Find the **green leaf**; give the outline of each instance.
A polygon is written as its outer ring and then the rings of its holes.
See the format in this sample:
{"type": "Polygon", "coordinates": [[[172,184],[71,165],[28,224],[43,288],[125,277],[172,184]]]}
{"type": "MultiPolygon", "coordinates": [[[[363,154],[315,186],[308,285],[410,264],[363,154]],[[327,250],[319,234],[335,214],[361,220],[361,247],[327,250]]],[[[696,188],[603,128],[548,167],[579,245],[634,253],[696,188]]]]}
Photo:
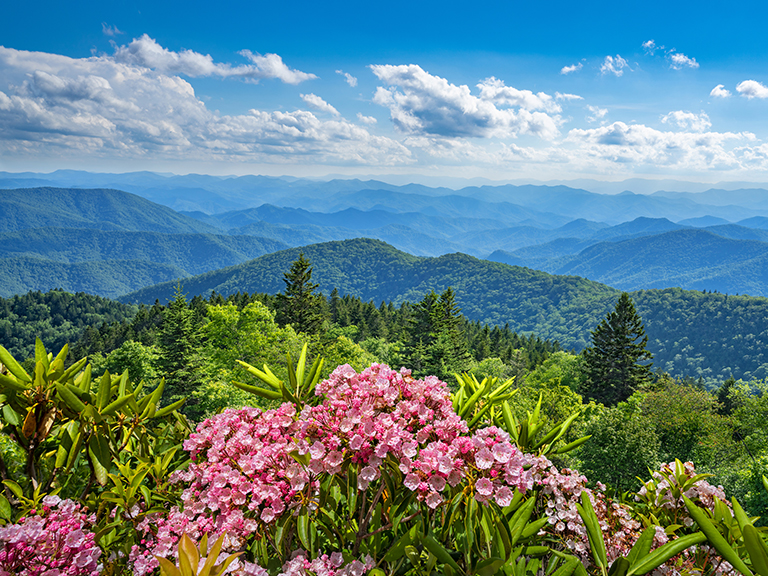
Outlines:
{"type": "Polygon", "coordinates": [[[111,396],[111,379],[107,373],[105,373],[100,380],[97,396],[97,408],[101,413],[105,407],[108,403],[111,396]]]}
{"type": "Polygon", "coordinates": [[[3,346],[0,346],[0,363],[6,366],[9,372],[18,379],[24,382],[31,383],[32,379],[21,366],[3,346]]]}
{"type": "Polygon", "coordinates": [[[2,408],[2,414],[7,423],[13,426],[18,426],[21,424],[21,420],[17,412],[8,404],[4,404],[2,408]]]}
{"type": "Polygon", "coordinates": [[[22,383],[3,374],[0,374],[0,386],[3,392],[10,390],[16,392],[29,390],[29,387],[22,383]]]}
{"type": "Polygon", "coordinates": [[[683,496],[684,501],[689,513],[709,541],[726,561],[730,563],[738,571],[747,576],[751,576],[751,572],[746,565],[741,559],[738,554],[729,544],[707,517],[705,512],[699,508],[689,499],[685,496],[683,496]]]}
{"type": "Polygon", "coordinates": [[[85,404],[68,388],[64,385],[57,383],[55,386],[59,395],[67,406],[72,410],[78,414],[85,409],[85,404]]]}
{"type": "Polygon", "coordinates": [[[422,540],[424,547],[436,557],[439,563],[448,565],[461,574],[465,573],[464,572],[452,557],[446,548],[434,538],[433,534],[425,534],[422,540]]]}
{"type": "Polygon", "coordinates": [[[627,559],[632,566],[640,560],[646,557],[650,552],[656,531],[655,526],[650,526],[644,530],[632,548],[627,556],[627,559]]]}
{"type": "Polygon", "coordinates": [[[753,569],[761,576],[768,576],[768,554],[766,553],[765,544],[755,527],[748,523],[743,529],[743,535],[745,543],[753,569]]]}
{"type": "Polygon", "coordinates": [[[19,484],[12,480],[3,480],[2,483],[9,488],[12,493],[18,498],[23,498],[23,491],[19,484]]]}
{"type": "Polygon", "coordinates": [[[702,532],[697,532],[668,542],[648,555],[638,561],[637,564],[632,565],[627,574],[630,575],[634,574],[643,575],[648,573],[691,546],[700,544],[706,541],[707,537],[702,532]]]}
{"type": "Polygon", "coordinates": [[[99,413],[103,416],[111,416],[113,415],[124,406],[130,402],[131,398],[133,398],[133,394],[130,394],[120,397],[108,405],[99,413]]]}
{"type": "Polygon", "coordinates": [[[236,387],[242,390],[261,397],[272,400],[280,400],[283,396],[281,392],[258,387],[242,383],[238,381],[232,381],[232,384],[236,387]]]}
{"type": "Polygon", "coordinates": [[[11,522],[12,518],[12,509],[10,503],[4,495],[0,492],[0,517],[11,522]]]}
{"type": "Polygon", "coordinates": [[[310,549],[309,526],[309,517],[308,512],[305,508],[299,514],[297,518],[297,531],[300,541],[307,551],[310,549]]]}
{"type": "Polygon", "coordinates": [[[557,454],[563,454],[574,450],[579,447],[592,437],[589,435],[578,439],[568,444],[561,447],[554,452],[557,454]]]}
{"type": "Polygon", "coordinates": [[[159,410],[154,414],[153,418],[161,418],[173,412],[182,406],[186,400],[185,398],[173,403],[159,410]]]}
{"type": "Polygon", "coordinates": [[[585,526],[590,544],[592,554],[596,564],[603,569],[607,569],[607,556],[602,531],[599,522],[595,513],[588,492],[585,490],[581,492],[581,505],[577,504],[577,508],[581,516],[585,526]]]}

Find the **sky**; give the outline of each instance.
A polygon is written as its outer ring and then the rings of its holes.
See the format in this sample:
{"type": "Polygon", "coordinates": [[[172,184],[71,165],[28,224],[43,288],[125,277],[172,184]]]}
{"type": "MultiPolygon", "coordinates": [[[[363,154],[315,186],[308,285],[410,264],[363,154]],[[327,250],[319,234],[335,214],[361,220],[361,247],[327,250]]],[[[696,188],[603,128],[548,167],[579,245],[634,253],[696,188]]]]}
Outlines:
{"type": "Polygon", "coordinates": [[[768,38],[764,31],[768,8],[765,2],[502,2],[476,1],[298,2],[48,1],[5,2],[0,8],[0,170],[12,172],[80,169],[98,172],[151,172],[311,176],[408,175],[517,180],[667,178],[705,182],[730,180],[768,182],[768,38]]]}

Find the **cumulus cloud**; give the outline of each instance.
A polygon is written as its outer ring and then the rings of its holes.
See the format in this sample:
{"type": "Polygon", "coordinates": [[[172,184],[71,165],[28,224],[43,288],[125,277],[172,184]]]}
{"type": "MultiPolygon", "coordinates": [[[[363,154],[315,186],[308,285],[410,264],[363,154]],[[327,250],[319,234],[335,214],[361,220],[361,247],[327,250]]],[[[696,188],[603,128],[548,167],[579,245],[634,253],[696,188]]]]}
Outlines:
{"type": "Polygon", "coordinates": [[[626,166],[662,166],[696,170],[725,169],[740,168],[743,160],[743,149],[731,147],[731,143],[756,140],[752,133],[710,132],[699,133],[689,132],[663,132],[641,124],[628,125],[622,122],[615,122],[611,124],[591,129],[572,129],[565,140],[579,147],[574,156],[610,164],[620,164],[626,166]]]}
{"type": "Polygon", "coordinates": [[[172,159],[182,158],[207,160],[288,162],[311,155],[316,163],[353,164],[402,164],[412,162],[412,155],[402,144],[389,138],[371,135],[365,128],[339,118],[324,121],[306,109],[291,112],[250,110],[245,114],[221,115],[207,109],[188,82],[180,77],[104,55],[81,59],[37,52],[27,52],[0,47],[0,153],[53,154],[57,156],[172,159]]]}
{"type": "Polygon", "coordinates": [[[723,84],[719,84],[712,89],[710,93],[710,97],[723,98],[727,98],[731,96],[731,92],[729,90],[725,89],[723,84]]]}
{"type": "Polygon", "coordinates": [[[300,96],[304,101],[306,103],[313,108],[336,116],[340,115],[337,109],[328,103],[320,97],[314,94],[310,93],[311,94],[300,94],[300,96]]]}
{"type": "Polygon", "coordinates": [[[655,41],[652,39],[642,43],[642,47],[647,54],[653,55],[657,49],[663,49],[663,46],[660,47],[656,45],[655,41]]]}
{"type": "Polygon", "coordinates": [[[605,59],[600,69],[601,74],[613,74],[618,77],[622,76],[625,68],[630,69],[627,61],[619,55],[617,54],[615,58],[609,55],[605,57],[605,59]]]}
{"type": "Polygon", "coordinates": [[[106,22],[102,22],[102,33],[107,36],[114,37],[114,36],[124,34],[124,32],[118,29],[117,26],[109,26],[106,22]]]}
{"type": "Polygon", "coordinates": [[[341,70],[336,70],[336,73],[341,75],[345,77],[346,82],[352,87],[356,87],[358,82],[358,79],[354,76],[348,73],[341,70]]]}
{"type": "Polygon", "coordinates": [[[191,77],[219,76],[224,78],[233,77],[254,81],[265,79],[278,79],[289,84],[297,84],[317,77],[315,75],[289,68],[278,54],[267,54],[263,55],[244,50],[239,53],[252,63],[248,65],[233,65],[226,63],[216,63],[211,56],[188,50],[177,52],[166,49],[146,34],[126,45],[117,47],[114,54],[114,61],[134,67],[145,67],[164,74],[180,74],[191,77]]]}
{"type": "Polygon", "coordinates": [[[565,66],[561,69],[560,74],[565,75],[580,71],[583,67],[583,63],[578,63],[573,65],[567,66],[565,66]]]}
{"type": "Polygon", "coordinates": [[[699,114],[680,110],[682,111],[674,111],[667,114],[661,118],[662,123],[674,125],[684,130],[689,130],[695,132],[702,132],[709,129],[712,125],[708,115],[703,111],[699,114]]]}
{"type": "Polygon", "coordinates": [[[692,68],[694,69],[699,68],[699,63],[694,59],[696,58],[691,58],[679,52],[671,51],[669,55],[670,62],[670,66],[672,69],[679,70],[685,68],[692,68]]]}
{"type": "Polygon", "coordinates": [[[762,99],[768,98],[768,87],[757,81],[753,80],[747,80],[739,83],[736,87],[737,92],[743,96],[749,99],[757,98],[762,99]]]}
{"type": "Polygon", "coordinates": [[[559,132],[560,117],[555,113],[559,111],[559,106],[550,95],[506,87],[502,81],[492,78],[478,84],[480,96],[474,96],[466,85],[457,86],[440,77],[429,74],[417,65],[374,65],[370,67],[376,76],[389,87],[378,87],[374,97],[374,102],[389,109],[392,120],[397,129],[405,133],[449,137],[513,137],[519,134],[532,134],[548,139],[556,137],[559,132]]]}
{"type": "Polygon", "coordinates": [[[358,120],[363,123],[369,125],[373,125],[377,124],[377,120],[375,117],[369,116],[364,115],[358,112],[357,115],[358,120]]]}
{"type": "Polygon", "coordinates": [[[582,96],[566,93],[555,92],[555,96],[556,100],[563,100],[568,101],[583,100],[582,96]]]}
{"type": "Polygon", "coordinates": [[[596,107],[598,106],[587,105],[587,110],[591,113],[585,118],[590,123],[599,121],[603,119],[608,114],[608,109],[596,107]]]}

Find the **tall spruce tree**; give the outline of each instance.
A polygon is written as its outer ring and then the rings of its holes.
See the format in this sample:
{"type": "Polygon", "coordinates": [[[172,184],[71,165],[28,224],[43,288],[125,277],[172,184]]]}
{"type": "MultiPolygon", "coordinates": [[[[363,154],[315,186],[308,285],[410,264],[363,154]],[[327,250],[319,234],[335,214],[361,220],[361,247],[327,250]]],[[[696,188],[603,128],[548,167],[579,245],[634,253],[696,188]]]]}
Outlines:
{"type": "Polygon", "coordinates": [[[164,311],[158,339],[160,354],[158,362],[166,383],[163,398],[172,401],[182,398],[188,398],[183,409],[186,414],[194,415],[189,397],[201,380],[199,368],[199,347],[201,339],[198,327],[194,320],[195,312],[188,305],[180,285],[177,285],[174,298],[164,311]]]}
{"type": "Polygon", "coordinates": [[[289,324],[298,332],[302,332],[306,334],[315,334],[319,332],[323,322],[323,310],[325,303],[324,297],[316,292],[319,285],[312,282],[312,267],[302,252],[297,260],[293,262],[289,271],[284,274],[285,292],[277,295],[276,307],[277,311],[277,321],[283,326],[289,324]]]}
{"type": "Polygon", "coordinates": [[[643,323],[628,293],[622,293],[615,307],[591,334],[591,346],[584,350],[586,379],[583,392],[587,398],[611,406],[625,400],[641,385],[650,381],[652,377],[650,368],[652,356],[646,349],[648,338],[645,332],[643,323]]]}

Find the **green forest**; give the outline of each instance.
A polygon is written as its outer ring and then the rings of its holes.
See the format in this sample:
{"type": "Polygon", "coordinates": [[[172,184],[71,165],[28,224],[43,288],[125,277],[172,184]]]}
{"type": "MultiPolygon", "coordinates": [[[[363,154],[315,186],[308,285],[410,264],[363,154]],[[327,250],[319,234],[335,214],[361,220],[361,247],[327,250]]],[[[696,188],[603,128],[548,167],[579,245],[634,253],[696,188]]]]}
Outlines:
{"type": "MultiPolygon", "coordinates": [[[[608,559],[627,574],[662,565],[715,574],[722,556],[698,556],[689,546],[707,540],[730,563],[760,573],[751,530],[762,531],[768,516],[768,386],[762,379],[737,379],[692,370],[696,356],[682,354],[712,337],[713,329],[695,325],[702,317],[716,315],[720,330],[739,330],[761,310],[755,299],[675,290],[617,294],[605,316],[596,318],[582,350],[564,349],[557,341],[466,317],[453,287],[429,291],[419,299],[376,303],[335,289],[325,296],[312,261],[301,253],[283,269],[280,291],[187,296],[181,283],[166,304],[124,304],[82,293],[32,292],[0,301],[0,380],[2,408],[0,523],[57,517],[58,494],[95,515],[78,530],[94,530],[88,555],[111,554],[101,573],[169,574],[207,555],[207,536],[222,536],[215,548],[244,554],[239,574],[277,574],[297,544],[313,559],[309,574],[321,574],[317,546],[341,547],[345,561],[369,574],[559,574],[607,574],[608,559]],[[519,472],[539,470],[529,481],[518,475],[514,492],[486,476],[480,451],[473,458],[474,488],[452,488],[453,522],[441,491],[450,475],[420,485],[403,461],[382,475],[378,489],[375,472],[352,459],[328,476],[309,461],[329,449],[308,444],[279,466],[281,476],[298,464],[316,470],[322,515],[311,506],[272,524],[277,504],[254,518],[255,533],[229,521],[243,516],[235,501],[210,500],[223,479],[197,478],[205,509],[225,524],[203,529],[207,512],[178,524],[174,510],[198,510],[177,487],[181,478],[193,479],[215,460],[213,443],[202,462],[181,452],[201,440],[201,431],[227,435],[250,426],[256,438],[263,426],[245,418],[300,416],[296,426],[313,411],[334,405],[318,404],[313,391],[333,397],[336,384],[349,395],[365,383],[373,391],[392,381],[406,397],[410,386],[446,386],[451,413],[477,434],[494,434],[519,455],[519,472]],[[677,355],[667,362],[654,356],[651,332],[660,325],[680,339],[667,347],[677,355]],[[672,516],[663,501],[663,486],[678,484],[680,491],[672,516]],[[671,326],[671,302],[678,310],[693,310],[688,326],[671,326]],[[341,517],[358,514],[351,534],[334,534],[341,517]],[[710,494],[733,498],[733,508],[724,511],[710,494]],[[738,520],[743,532],[727,532],[738,520]],[[485,489],[498,491],[489,504],[485,489]]],[[[716,359],[750,347],[731,341],[716,359]]],[[[293,498],[299,498],[305,481],[292,480],[293,498]]],[[[59,548],[56,553],[71,560],[74,548],[59,548]]],[[[14,555],[17,568],[34,559],[14,555]]],[[[355,402],[342,413],[355,414],[355,402]]]]}

